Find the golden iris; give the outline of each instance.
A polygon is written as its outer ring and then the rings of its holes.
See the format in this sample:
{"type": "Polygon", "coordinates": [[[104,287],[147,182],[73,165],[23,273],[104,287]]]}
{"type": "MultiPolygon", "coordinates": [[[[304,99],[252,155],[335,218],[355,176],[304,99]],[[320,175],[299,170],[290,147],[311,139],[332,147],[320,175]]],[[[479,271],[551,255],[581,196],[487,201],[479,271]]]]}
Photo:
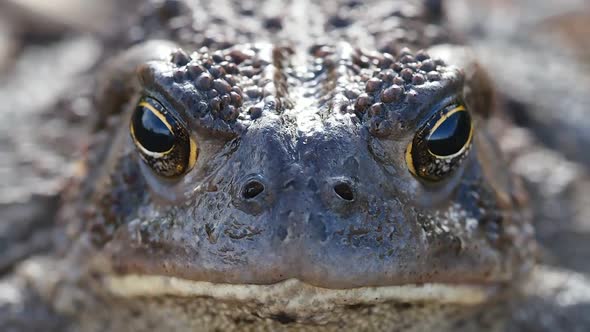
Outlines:
{"type": "Polygon", "coordinates": [[[153,98],[148,97],[144,97],[138,103],[132,115],[130,123],[130,133],[143,161],[153,169],[156,174],[165,177],[174,177],[185,173],[193,167],[196,162],[197,154],[197,144],[191,137],[189,132],[184,124],[173,116],[163,105],[153,98]]]}
{"type": "Polygon", "coordinates": [[[413,139],[409,144],[406,150],[406,162],[411,173],[417,176],[430,181],[437,181],[442,179],[453,171],[459,164],[462,159],[466,156],[469,149],[473,134],[473,125],[471,117],[469,113],[463,104],[451,104],[435,114],[418,130],[413,139]]]}

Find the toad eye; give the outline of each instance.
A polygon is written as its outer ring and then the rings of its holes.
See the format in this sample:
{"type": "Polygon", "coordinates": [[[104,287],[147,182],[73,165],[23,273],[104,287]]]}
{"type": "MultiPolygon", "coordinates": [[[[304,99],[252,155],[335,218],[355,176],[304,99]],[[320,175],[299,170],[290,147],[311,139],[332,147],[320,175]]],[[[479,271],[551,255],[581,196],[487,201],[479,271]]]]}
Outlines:
{"type": "Polygon", "coordinates": [[[473,126],[471,116],[463,104],[451,104],[435,114],[420,128],[406,149],[406,162],[411,173],[423,179],[430,181],[437,181],[441,180],[446,176],[452,173],[468,153],[473,133],[473,126]]]}
{"type": "Polygon", "coordinates": [[[145,97],[138,102],[131,118],[130,127],[130,131],[132,139],[143,161],[157,174],[163,177],[174,177],[184,174],[194,166],[197,156],[197,146],[194,140],[191,138],[186,126],[175,118],[171,113],[166,110],[164,106],[153,98],[145,97]]]}

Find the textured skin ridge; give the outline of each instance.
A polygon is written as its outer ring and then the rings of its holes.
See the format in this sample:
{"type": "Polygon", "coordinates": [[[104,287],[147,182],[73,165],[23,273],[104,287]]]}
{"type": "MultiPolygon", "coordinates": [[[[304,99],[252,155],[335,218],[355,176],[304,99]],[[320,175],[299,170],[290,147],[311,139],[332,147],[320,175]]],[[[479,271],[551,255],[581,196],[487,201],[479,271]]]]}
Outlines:
{"type": "Polygon", "coordinates": [[[451,84],[462,84],[463,73],[449,66],[439,59],[433,59],[423,50],[414,53],[405,47],[397,58],[388,53],[370,52],[352,48],[347,42],[336,45],[314,45],[308,51],[309,55],[303,55],[307,62],[295,69],[291,61],[296,50],[286,47],[275,47],[269,44],[248,45],[210,52],[206,47],[190,55],[182,49],[175,50],[170,56],[170,61],[156,61],[140,67],[139,74],[144,88],[165,90],[172,98],[182,100],[184,111],[204,126],[217,131],[236,133],[248,126],[251,120],[258,119],[265,110],[279,115],[285,109],[293,108],[295,102],[289,94],[290,89],[303,89],[303,97],[315,97],[317,102],[312,105],[324,119],[334,112],[356,116],[359,123],[366,122],[372,134],[379,136],[386,136],[407,126],[406,122],[416,118],[425,100],[434,98],[437,93],[451,84]]]}

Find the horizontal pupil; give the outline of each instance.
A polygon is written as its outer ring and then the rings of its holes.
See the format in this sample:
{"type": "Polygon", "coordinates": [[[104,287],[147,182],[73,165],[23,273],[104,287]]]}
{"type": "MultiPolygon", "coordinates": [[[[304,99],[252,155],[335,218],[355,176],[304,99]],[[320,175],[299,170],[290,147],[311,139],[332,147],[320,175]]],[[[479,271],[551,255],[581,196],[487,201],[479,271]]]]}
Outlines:
{"type": "Polygon", "coordinates": [[[440,156],[450,156],[459,152],[468,142],[471,129],[471,123],[469,115],[466,111],[458,111],[452,114],[439,125],[430,135],[427,139],[427,146],[431,153],[440,156]]]}
{"type": "Polygon", "coordinates": [[[145,149],[151,152],[160,153],[170,150],[174,145],[175,138],[173,134],[163,122],[148,108],[140,105],[136,109],[133,115],[132,122],[135,137],[139,144],[145,149]]]}

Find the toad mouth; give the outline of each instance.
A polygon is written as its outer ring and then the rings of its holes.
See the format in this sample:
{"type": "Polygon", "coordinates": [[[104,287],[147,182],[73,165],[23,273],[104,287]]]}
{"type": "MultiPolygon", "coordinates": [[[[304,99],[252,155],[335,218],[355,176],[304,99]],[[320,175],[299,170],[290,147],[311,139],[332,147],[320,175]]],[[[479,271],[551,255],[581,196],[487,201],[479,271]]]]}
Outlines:
{"type": "Polygon", "coordinates": [[[127,275],[108,275],[103,280],[104,284],[109,291],[115,295],[128,298],[145,297],[172,296],[190,298],[207,297],[227,301],[265,305],[269,311],[279,310],[287,312],[293,312],[327,310],[337,306],[364,304],[377,304],[391,301],[408,303],[425,302],[432,302],[440,304],[475,305],[485,302],[498,292],[501,286],[494,284],[453,284],[435,283],[409,284],[389,286],[369,286],[345,289],[331,289],[314,286],[297,279],[289,279],[271,284],[232,284],[197,281],[168,276],[129,274],[127,275]]]}

